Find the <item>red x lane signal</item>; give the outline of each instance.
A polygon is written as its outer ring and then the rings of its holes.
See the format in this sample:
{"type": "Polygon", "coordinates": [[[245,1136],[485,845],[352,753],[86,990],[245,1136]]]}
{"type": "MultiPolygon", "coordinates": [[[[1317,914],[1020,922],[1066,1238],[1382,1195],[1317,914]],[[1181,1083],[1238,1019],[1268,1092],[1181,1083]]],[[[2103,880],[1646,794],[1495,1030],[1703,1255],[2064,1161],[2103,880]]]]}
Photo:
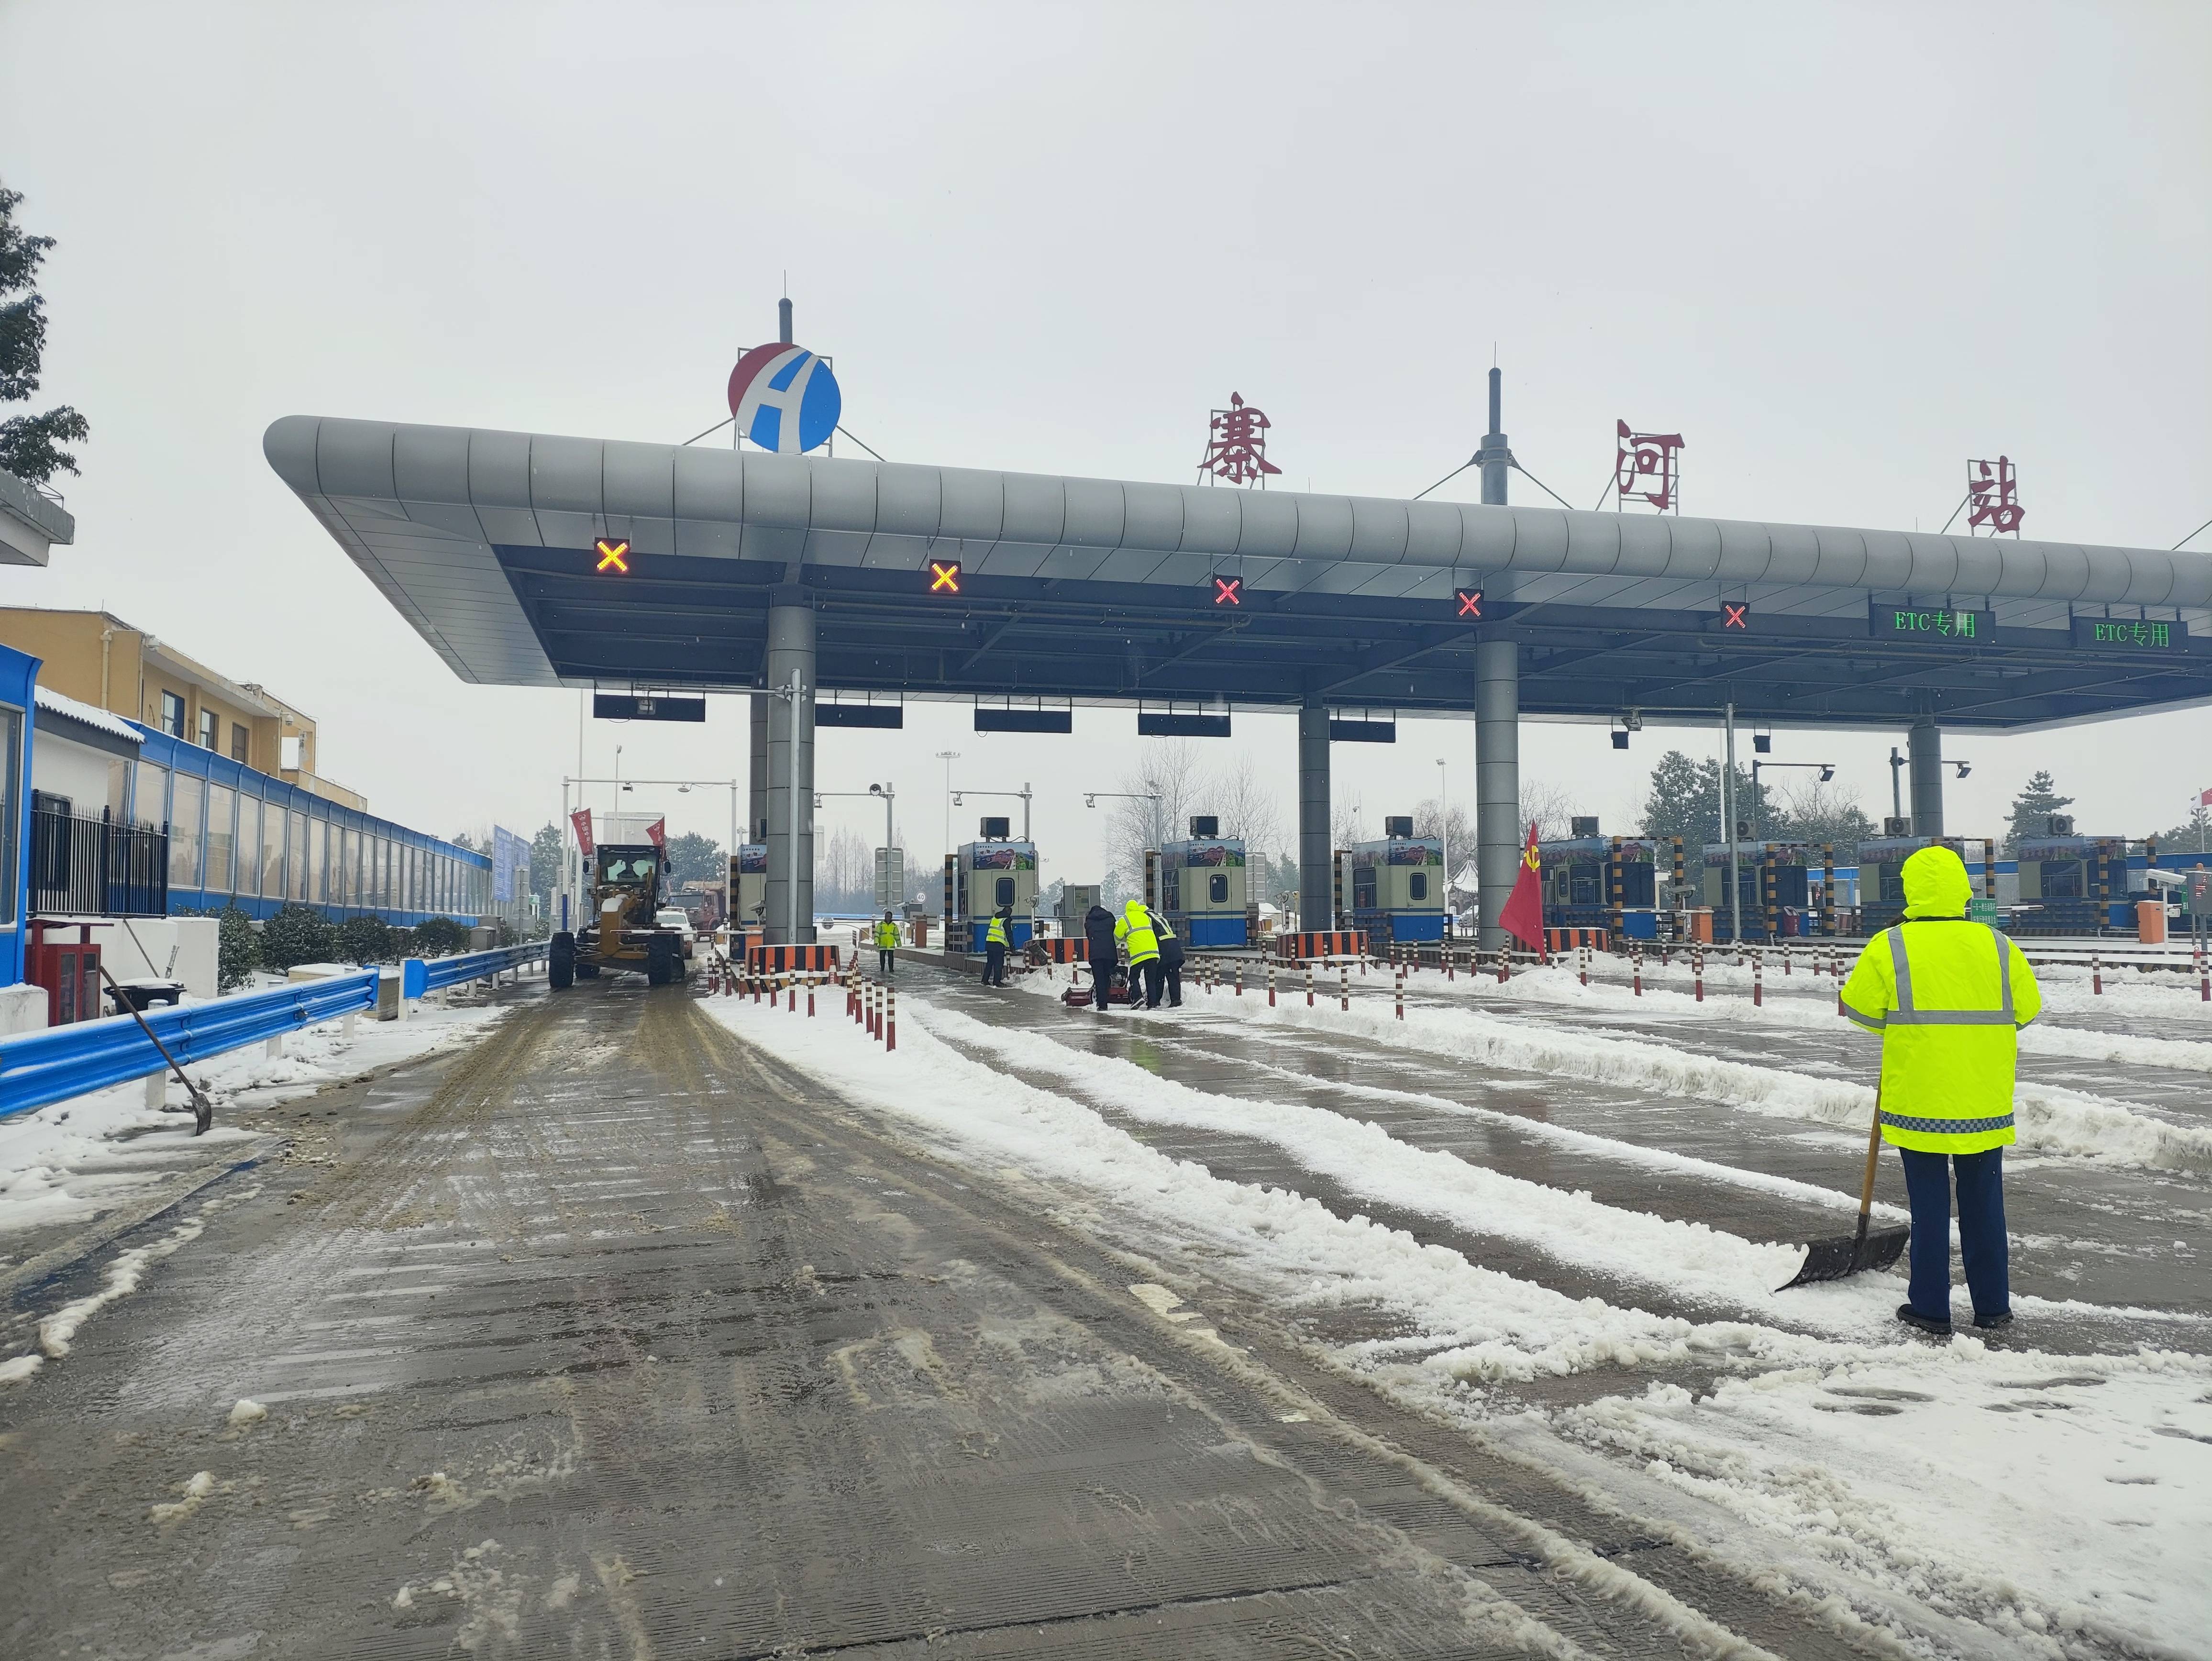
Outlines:
{"type": "Polygon", "coordinates": [[[1736,603],[1723,600],[1721,604],[1721,621],[1723,630],[1749,631],[1749,602],[1736,603]]]}
{"type": "Polygon", "coordinates": [[[932,560],[929,563],[930,575],[929,593],[958,595],[961,590],[962,565],[957,562],[945,562],[932,560]]]}
{"type": "Polygon", "coordinates": [[[613,570],[627,575],[629,569],[626,562],[630,550],[630,542],[626,538],[602,538],[596,539],[595,551],[599,557],[596,569],[600,572],[613,570]]]}
{"type": "Polygon", "coordinates": [[[1457,605],[1457,616],[1462,618],[1479,620],[1481,617],[1482,589],[1455,589],[1457,605]]]}
{"type": "Polygon", "coordinates": [[[1217,575],[1212,578],[1214,591],[1212,603],[1216,605],[1241,606],[1242,577],[1223,577],[1217,575]]]}

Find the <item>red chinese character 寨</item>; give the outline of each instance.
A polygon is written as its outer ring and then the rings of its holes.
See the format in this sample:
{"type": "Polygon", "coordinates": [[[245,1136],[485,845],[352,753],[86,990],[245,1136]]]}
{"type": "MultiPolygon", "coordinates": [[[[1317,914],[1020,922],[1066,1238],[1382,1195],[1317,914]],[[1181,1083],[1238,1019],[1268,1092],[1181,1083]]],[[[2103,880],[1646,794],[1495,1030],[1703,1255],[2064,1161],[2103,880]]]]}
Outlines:
{"type": "Polygon", "coordinates": [[[1969,516],[1970,535],[1973,527],[1989,525],[1994,533],[2011,532],[2017,536],[2026,511],[2017,500],[2017,478],[2008,457],[2000,456],[1994,465],[1986,460],[1969,461],[1968,496],[1972,509],[1969,516]]]}
{"type": "Polygon", "coordinates": [[[1199,469],[1237,484],[1248,485],[1281,471],[1266,459],[1266,434],[1272,424],[1262,411],[1246,405],[1239,394],[1232,392],[1231,407],[1211,411],[1208,446],[1199,469]]]}
{"type": "Polygon", "coordinates": [[[1617,421],[1616,492],[1621,501],[1634,494],[1664,513],[1672,506],[1679,512],[1677,452],[1686,446],[1682,435],[1633,433],[1625,421],[1617,421]]]}

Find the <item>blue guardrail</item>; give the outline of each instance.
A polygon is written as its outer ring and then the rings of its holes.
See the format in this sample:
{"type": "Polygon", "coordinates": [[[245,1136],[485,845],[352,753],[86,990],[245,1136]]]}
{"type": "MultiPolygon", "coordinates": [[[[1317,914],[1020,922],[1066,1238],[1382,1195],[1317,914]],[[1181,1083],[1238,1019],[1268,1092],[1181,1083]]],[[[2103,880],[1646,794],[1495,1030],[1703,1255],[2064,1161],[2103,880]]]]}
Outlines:
{"type": "Polygon", "coordinates": [[[402,964],[402,997],[419,1000],[429,991],[517,969],[546,958],[550,942],[540,940],[507,948],[428,959],[407,958],[402,964]]]}
{"type": "MultiPolygon", "coordinates": [[[[166,1070],[162,1056],[137,1021],[120,1015],[0,1040],[0,1119],[166,1070]]],[[[380,970],[371,968],[326,978],[146,1013],[147,1024],[180,1065],[204,1061],[240,1047],[374,1007],[380,970]]]]}

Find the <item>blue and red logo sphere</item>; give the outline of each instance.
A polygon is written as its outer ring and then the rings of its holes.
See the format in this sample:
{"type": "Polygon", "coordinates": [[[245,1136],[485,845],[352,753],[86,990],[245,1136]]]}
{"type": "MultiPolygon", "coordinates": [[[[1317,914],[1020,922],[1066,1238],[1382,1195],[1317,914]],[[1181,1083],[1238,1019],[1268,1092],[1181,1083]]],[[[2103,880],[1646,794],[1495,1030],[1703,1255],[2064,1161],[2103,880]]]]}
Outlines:
{"type": "Polygon", "coordinates": [[[826,443],[835,432],[842,414],[842,395],[829,365],[818,356],[791,344],[770,344],[748,350],[734,368],[728,384],[728,402],[738,433],[763,449],[792,455],[811,451],[826,443]]]}

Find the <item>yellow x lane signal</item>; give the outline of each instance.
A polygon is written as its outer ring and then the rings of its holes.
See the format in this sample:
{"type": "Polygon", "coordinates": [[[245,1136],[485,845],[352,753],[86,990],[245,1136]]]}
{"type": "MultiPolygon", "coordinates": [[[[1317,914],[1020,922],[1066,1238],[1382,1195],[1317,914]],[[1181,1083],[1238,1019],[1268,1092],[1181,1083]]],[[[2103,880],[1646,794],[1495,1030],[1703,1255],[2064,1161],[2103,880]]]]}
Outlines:
{"type": "Polygon", "coordinates": [[[626,538],[620,539],[602,538],[595,542],[595,550],[599,557],[597,570],[602,572],[611,569],[627,574],[629,569],[627,563],[627,557],[630,551],[630,542],[626,538]]]}

